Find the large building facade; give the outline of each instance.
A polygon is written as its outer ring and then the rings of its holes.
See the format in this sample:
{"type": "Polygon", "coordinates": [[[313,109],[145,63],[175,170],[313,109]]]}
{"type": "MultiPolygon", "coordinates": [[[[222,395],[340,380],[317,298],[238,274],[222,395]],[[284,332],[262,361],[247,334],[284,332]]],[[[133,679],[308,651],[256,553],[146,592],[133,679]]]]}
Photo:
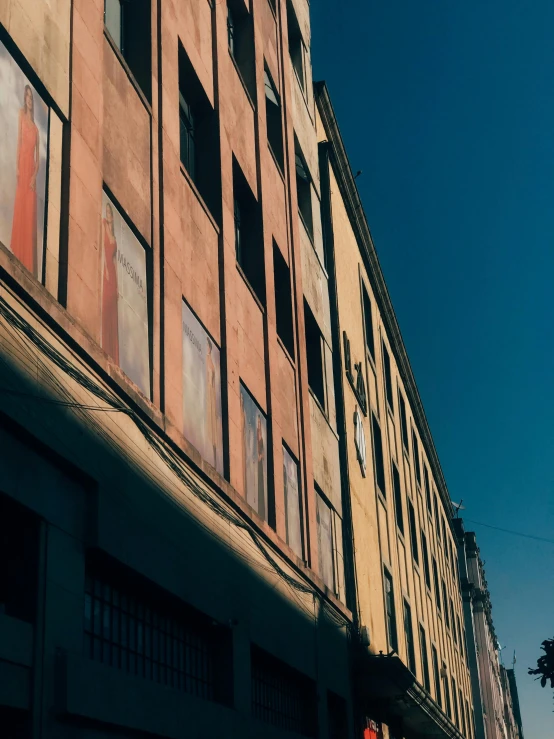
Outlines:
{"type": "Polygon", "coordinates": [[[227,736],[346,736],[352,728],[349,646],[353,618],[347,605],[342,548],[342,508],[326,274],[323,266],[317,143],[310,66],[308,1],[110,0],[8,0],[0,3],[0,385],[1,391],[0,446],[0,721],[3,736],[25,737],[212,736],[224,729],[227,736]],[[325,356],[326,375],[314,378],[307,359],[307,343],[325,356]]]}
{"type": "Polygon", "coordinates": [[[460,552],[450,499],[326,89],[311,82],[309,0],[3,0],[0,9],[0,560],[0,724],[9,739],[113,736],[207,737],[223,731],[230,737],[401,739],[478,737],[473,668],[458,569],[460,552]]]}

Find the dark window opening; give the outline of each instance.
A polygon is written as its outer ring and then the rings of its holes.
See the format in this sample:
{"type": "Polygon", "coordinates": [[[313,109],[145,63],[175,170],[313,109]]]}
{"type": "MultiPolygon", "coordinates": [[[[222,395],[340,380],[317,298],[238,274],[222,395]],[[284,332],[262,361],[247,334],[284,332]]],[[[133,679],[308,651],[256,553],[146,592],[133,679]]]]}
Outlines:
{"type": "Polygon", "coordinates": [[[422,530],[421,535],[421,540],[423,561],[425,582],[428,589],[431,590],[431,580],[429,560],[427,540],[424,532],[422,530]]]}
{"type": "Polygon", "coordinates": [[[140,677],[202,698],[227,704],[232,703],[232,644],[229,629],[216,623],[210,618],[196,611],[132,571],[103,557],[91,555],[87,558],[84,613],[84,651],[89,658],[140,677]]]}
{"type": "Polygon", "coordinates": [[[419,449],[418,440],[416,434],[412,429],[412,442],[415,471],[416,480],[419,485],[421,485],[421,475],[419,453],[419,449]]]}
{"type": "Polygon", "coordinates": [[[0,612],[17,619],[33,623],[36,617],[38,578],[38,570],[39,520],[31,513],[7,496],[0,494],[0,612]]]}
{"type": "Polygon", "coordinates": [[[460,721],[458,705],[457,698],[457,692],[456,683],[454,677],[451,678],[452,692],[452,699],[454,710],[455,723],[458,728],[460,728],[460,721]]]}
{"type": "Polygon", "coordinates": [[[312,179],[298,142],[295,135],[295,154],[296,182],[298,205],[299,214],[309,236],[312,241],[314,237],[313,226],[312,195],[312,179]]]}
{"type": "Polygon", "coordinates": [[[401,432],[403,447],[409,455],[409,447],[408,428],[407,423],[405,402],[401,391],[400,390],[398,395],[399,399],[400,421],[401,428],[401,432]]]}
{"type": "Polygon", "coordinates": [[[294,732],[306,736],[317,736],[317,700],[315,683],[309,678],[275,657],[254,645],[251,646],[252,713],[254,717],[279,729],[294,732]]]}
{"type": "Polygon", "coordinates": [[[439,533],[440,524],[438,510],[438,504],[436,491],[433,496],[434,515],[435,519],[436,533],[438,537],[439,533]]]}
{"type": "Polygon", "coordinates": [[[362,283],[363,305],[365,336],[366,346],[372,358],[375,359],[375,349],[373,329],[372,312],[371,300],[364,285],[362,283]]]}
{"type": "Polygon", "coordinates": [[[390,357],[388,352],[383,342],[382,346],[383,354],[384,377],[385,381],[386,400],[391,410],[394,410],[393,399],[393,389],[391,371],[390,357]]]}
{"type": "Polygon", "coordinates": [[[401,533],[404,534],[404,526],[402,506],[402,498],[400,480],[398,469],[393,462],[392,470],[395,512],[397,525],[401,533]]]}
{"type": "Polygon", "coordinates": [[[456,622],[455,618],[454,607],[452,598],[450,598],[450,610],[451,626],[452,632],[454,639],[455,644],[457,645],[458,643],[456,627],[456,622]]]}
{"type": "Polygon", "coordinates": [[[450,629],[450,618],[448,605],[446,585],[444,579],[442,581],[442,590],[443,598],[442,600],[444,608],[443,609],[446,626],[450,629]]]}
{"type": "Polygon", "coordinates": [[[463,731],[464,736],[467,736],[467,730],[466,717],[464,707],[464,703],[462,691],[460,688],[458,693],[459,703],[459,708],[460,712],[463,731]]]}
{"type": "Polygon", "coordinates": [[[304,60],[304,46],[300,27],[292,3],[287,0],[287,18],[288,38],[289,52],[293,68],[303,91],[305,89],[304,60]]]}
{"type": "Polygon", "coordinates": [[[283,172],[284,164],[283,137],[281,107],[280,97],[269,73],[267,66],[264,66],[264,81],[266,104],[266,123],[268,144],[272,152],[279,167],[283,172]]]}
{"type": "Polygon", "coordinates": [[[347,707],[346,700],[332,691],[328,690],[327,695],[328,722],[329,728],[329,739],[347,739],[348,735],[348,728],[347,707]]]}
{"type": "Polygon", "coordinates": [[[411,500],[408,500],[408,504],[409,522],[410,529],[411,545],[412,555],[415,562],[419,564],[419,555],[417,537],[417,531],[415,514],[415,510],[411,500]]]}
{"type": "Polygon", "coordinates": [[[265,269],[263,235],[261,217],[261,209],[236,161],[233,158],[234,219],[235,249],[237,261],[250,285],[261,302],[265,305],[265,269]]]}
{"type": "Polygon", "coordinates": [[[104,23],[112,39],[124,58],[134,78],[149,102],[151,101],[152,86],[151,71],[151,5],[150,0],[135,0],[131,3],[126,0],[105,0],[104,7],[104,23]]]}
{"type": "Polygon", "coordinates": [[[383,496],[386,497],[386,491],[385,476],[383,451],[381,430],[378,422],[374,414],[372,414],[373,445],[374,451],[375,469],[376,483],[383,496]]]}
{"type": "Polygon", "coordinates": [[[441,601],[438,571],[436,561],[434,556],[432,559],[433,574],[435,593],[435,598],[438,612],[441,613],[441,601]]]}
{"type": "Polygon", "coordinates": [[[420,636],[420,646],[422,663],[423,683],[426,690],[430,693],[431,687],[429,668],[427,647],[426,634],[424,629],[421,625],[419,628],[420,636]]]}
{"type": "Polygon", "coordinates": [[[395,651],[398,652],[398,647],[395,610],[393,585],[392,578],[386,570],[384,573],[385,597],[385,605],[387,628],[387,634],[390,648],[395,651]]]}
{"type": "Polygon", "coordinates": [[[277,333],[291,357],[295,358],[292,296],[291,279],[290,270],[277,244],[273,240],[274,279],[275,289],[276,313],[276,325],[277,333]]]}
{"type": "Polygon", "coordinates": [[[228,48],[246,88],[251,98],[254,99],[255,95],[254,39],[252,18],[241,0],[227,0],[227,18],[228,48]]]}
{"type": "Polygon", "coordinates": [[[445,698],[446,708],[446,712],[449,718],[452,719],[452,711],[450,695],[449,681],[448,680],[446,664],[443,661],[442,670],[442,678],[445,698]]]}
{"type": "Polygon", "coordinates": [[[304,312],[308,377],[308,383],[310,388],[321,405],[325,410],[325,384],[324,369],[323,338],[316,320],[306,300],[304,298],[304,312]]]}
{"type": "Polygon", "coordinates": [[[439,667],[438,656],[436,648],[432,645],[432,658],[434,678],[435,690],[435,699],[439,706],[442,708],[443,705],[441,693],[441,681],[439,667]]]}
{"type": "Polygon", "coordinates": [[[179,105],[180,127],[180,157],[182,163],[214,218],[219,222],[221,213],[221,177],[218,118],[205,92],[183,47],[179,45],[179,105]]]}
{"type": "Polygon", "coordinates": [[[404,627],[406,643],[408,667],[413,674],[416,675],[416,667],[412,620],[411,609],[407,601],[404,599],[404,627]]]}
{"type": "Polygon", "coordinates": [[[424,462],[423,467],[423,472],[425,493],[426,503],[428,510],[429,514],[432,515],[431,495],[429,477],[427,465],[424,462]]]}
{"type": "Polygon", "coordinates": [[[334,510],[323,496],[321,492],[316,485],[316,510],[319,574],[324,583],[333,593],[338,594],[338,587],[339,575],[338,568],[341,564],[336,556],[337,550],[335,539],[339,542],[338,550],[342,552],[342,532],[340,519],[334,510]]]}

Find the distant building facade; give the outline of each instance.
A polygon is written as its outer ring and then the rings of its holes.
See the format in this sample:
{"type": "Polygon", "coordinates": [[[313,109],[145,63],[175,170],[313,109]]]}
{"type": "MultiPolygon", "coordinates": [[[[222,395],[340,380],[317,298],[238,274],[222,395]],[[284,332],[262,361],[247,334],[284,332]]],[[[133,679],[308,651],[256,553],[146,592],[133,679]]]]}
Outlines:
{"type": "Polygon", "coordinates": [[[462,519],[456,518],[454,523],[457,539],[460,567],[460,574],[468,639],[468,655],[471,673],[477,739],[508,739],[515,736],[521,739],[522,730],[514,671],[505,669],[501,662],[500,649],[493,622],[491,600],[483,562],[480,556],[475,533],[465,531],[462,519]]]}
{"type": "Polygon", "coordinates": [[[316,83],[317,127],[319,141],[325,264],[331,284],[333,340],[341,349],[334,353],[337,419],[343,465],[343,497],[350,502],[352,529],[345,537],[345,552],[355,571],[355,597],[359,639],[354,657],[355,705],[362,728],[371,737],[474,737],[473,704],[455,538],[450,499],[358,194],[326,86],[316,83]]]}

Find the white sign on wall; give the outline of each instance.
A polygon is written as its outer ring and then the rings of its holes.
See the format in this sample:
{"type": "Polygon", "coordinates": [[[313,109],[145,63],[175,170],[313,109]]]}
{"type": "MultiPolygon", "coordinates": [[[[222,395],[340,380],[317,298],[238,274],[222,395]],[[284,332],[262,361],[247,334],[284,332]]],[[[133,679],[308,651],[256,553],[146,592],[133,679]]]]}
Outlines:
{"type": "Polygon", "coordinates": [[[357,458],[360,464],[362,474],[365,478],[367,469],[366,452],[366,447],[365,434],[363,426],[362,418],[357,407],[356,408],[354,414],[355,437],[354,435],[357,458]]]}

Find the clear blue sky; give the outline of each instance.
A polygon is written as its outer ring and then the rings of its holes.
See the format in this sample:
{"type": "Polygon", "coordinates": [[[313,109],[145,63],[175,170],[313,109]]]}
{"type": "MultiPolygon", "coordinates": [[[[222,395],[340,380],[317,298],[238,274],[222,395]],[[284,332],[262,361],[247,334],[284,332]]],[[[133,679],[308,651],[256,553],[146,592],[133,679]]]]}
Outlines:
{"type": "MultiPolygon", "coordinates": [[[[550,0],[312,0],[313,78],[326,79],[353,170],[364,170],[357,183],[452,498],[464,500],[466,518],[554,539],[554,2],[550,0]]],[[[508,535],[468,523],[477,533],[493,603],[493,618],[507,663],[517,651],[516,671],[522,707],[525,739],[554,737],[553,693],[528,677],[527,666],[535,666],[542,639],[554,636],[554,545],[508,535]]]]}

